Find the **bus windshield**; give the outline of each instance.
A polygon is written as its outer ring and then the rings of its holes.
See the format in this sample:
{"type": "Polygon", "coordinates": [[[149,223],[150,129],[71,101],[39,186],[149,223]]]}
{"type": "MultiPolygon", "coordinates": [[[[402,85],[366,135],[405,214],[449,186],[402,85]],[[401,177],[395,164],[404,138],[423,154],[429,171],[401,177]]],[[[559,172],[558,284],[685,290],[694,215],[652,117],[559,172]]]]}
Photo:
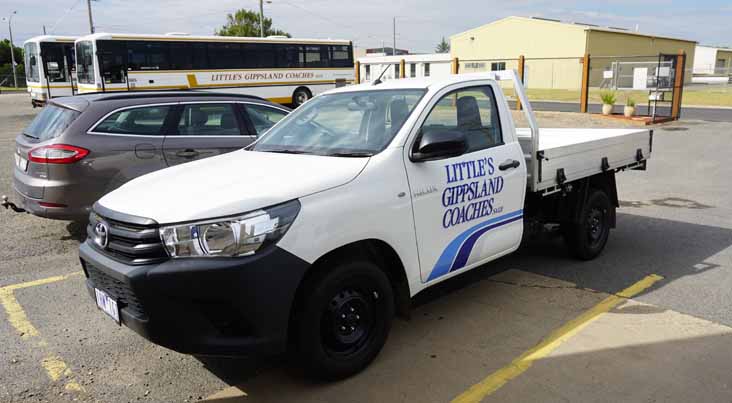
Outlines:
{"type": "Polygon", "coordinates": [[[77,78],[79,83],[90,84],[95,84],[95,73],[93,59],[93,46],[91,41],[81,41],[76,44],[77,78]]]}
{"type": "Polygon", "coordinates": [[[337,156],[348,157],[366,157],[371,156],[385,149],[407,119],[425,92],[423,89],[398,89],[394,90],[377,90],[331,94],[317,97],[303,105],[276,125],[251,148],[255,151],[337,156]]]}
{"type": "Polygon", "coordinates": [[[44,72],[49,82],[66,82],[70,81],[68,77],[69,71],[66,61],[65,46],[63,43],[41,43],[41,50],[44,72]]]}
{"type": "Polygon", "coordinates": [[[26,81],[31,82],[39,82],[38,48],[37,44],[33,42],[29,42],[24,45],[25,72],[26,76],[26,81]]]}

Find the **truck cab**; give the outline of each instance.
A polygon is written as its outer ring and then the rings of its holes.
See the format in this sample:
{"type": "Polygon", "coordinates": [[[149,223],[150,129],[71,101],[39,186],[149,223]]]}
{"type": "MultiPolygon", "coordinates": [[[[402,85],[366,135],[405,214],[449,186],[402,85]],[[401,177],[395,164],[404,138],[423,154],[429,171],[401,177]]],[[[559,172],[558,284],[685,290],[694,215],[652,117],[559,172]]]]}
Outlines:
{"type": "Polygon", "coordinates": [[[620,169],[643,168],[650,153],[649,131],[585,133],[586,148],[607,150],[603,160],[579,160],[562,151],[578,145],[570,140],[540,150],[539,131],[522,87],[513,72],[457,76],[441,79],[403,79],[334,89],[307,102],[244,150],[172,167],[135,179],[97,201],[90,219],[89,237],[79,250],[89,292],[102,311],[154,342],[187,354],[255,355],[294,351],[309,373],[333,380],[358,372],[374,359],[385,344],[394,314],[408,315],[410,299],[424,289],[517,250],[527,224],[561,223],[571,249],[582,259],[593,259],[605,247],[617,204],[614,173],[620,169]],[[513,80],[532,127],[517,131],[499,80],[513,80]],[[546,169],[562,169],[563,176],[548,180],[546,169]],[[555,155],[567,165],[553,166],[555,155]],[[642,158],[632,149],[640,143],[642,158]]]}

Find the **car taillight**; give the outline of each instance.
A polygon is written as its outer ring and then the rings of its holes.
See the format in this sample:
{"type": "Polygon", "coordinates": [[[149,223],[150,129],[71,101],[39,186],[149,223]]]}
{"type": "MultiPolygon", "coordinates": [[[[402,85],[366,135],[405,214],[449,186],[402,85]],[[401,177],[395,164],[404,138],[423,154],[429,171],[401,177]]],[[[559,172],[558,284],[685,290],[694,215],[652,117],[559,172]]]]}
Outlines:
{"type": "Polygon", "coordinates": [[[89,150],[79,147],[62,144],[54,144],[31,149],[28,155],[29,161],[37,163],[60,164],[70,164],[82,159],[89,154],[89,150]]]}

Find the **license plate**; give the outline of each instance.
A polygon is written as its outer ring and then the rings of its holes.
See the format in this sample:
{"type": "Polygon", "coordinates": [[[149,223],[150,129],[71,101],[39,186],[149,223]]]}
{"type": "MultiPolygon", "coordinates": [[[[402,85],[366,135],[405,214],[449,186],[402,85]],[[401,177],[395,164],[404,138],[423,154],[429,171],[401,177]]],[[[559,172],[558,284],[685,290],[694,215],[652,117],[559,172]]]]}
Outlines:
{"type": "Polygon", "coordinates": [[[120,323],[118,306],[116,301],[113,299],[105,292],[95,288],[95,292],[97,305],[100,309],[114,319],[118,324],[120,323]]]}
{"type": "Polygon", "coordinates": [[[28,160],[24,158],[17,154],[15,154],[15,159],[16,165],[20,170],[25,171],[27,170],[28,162],[28,160]]]}

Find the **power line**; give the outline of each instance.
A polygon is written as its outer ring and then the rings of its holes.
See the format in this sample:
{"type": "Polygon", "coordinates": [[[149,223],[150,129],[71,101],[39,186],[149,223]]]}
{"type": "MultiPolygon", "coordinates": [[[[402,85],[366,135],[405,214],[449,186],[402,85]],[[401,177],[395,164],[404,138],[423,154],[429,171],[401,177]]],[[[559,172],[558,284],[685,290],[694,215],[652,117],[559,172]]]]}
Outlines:
{"type": "Polygon", "coordinates": [[[57,26],[73,9],[77,7],[81,0],[76,0],[72,6],[66,10],[66,11],[52,26],[49,31],[50,33],[54,32],[57,26]]]}

